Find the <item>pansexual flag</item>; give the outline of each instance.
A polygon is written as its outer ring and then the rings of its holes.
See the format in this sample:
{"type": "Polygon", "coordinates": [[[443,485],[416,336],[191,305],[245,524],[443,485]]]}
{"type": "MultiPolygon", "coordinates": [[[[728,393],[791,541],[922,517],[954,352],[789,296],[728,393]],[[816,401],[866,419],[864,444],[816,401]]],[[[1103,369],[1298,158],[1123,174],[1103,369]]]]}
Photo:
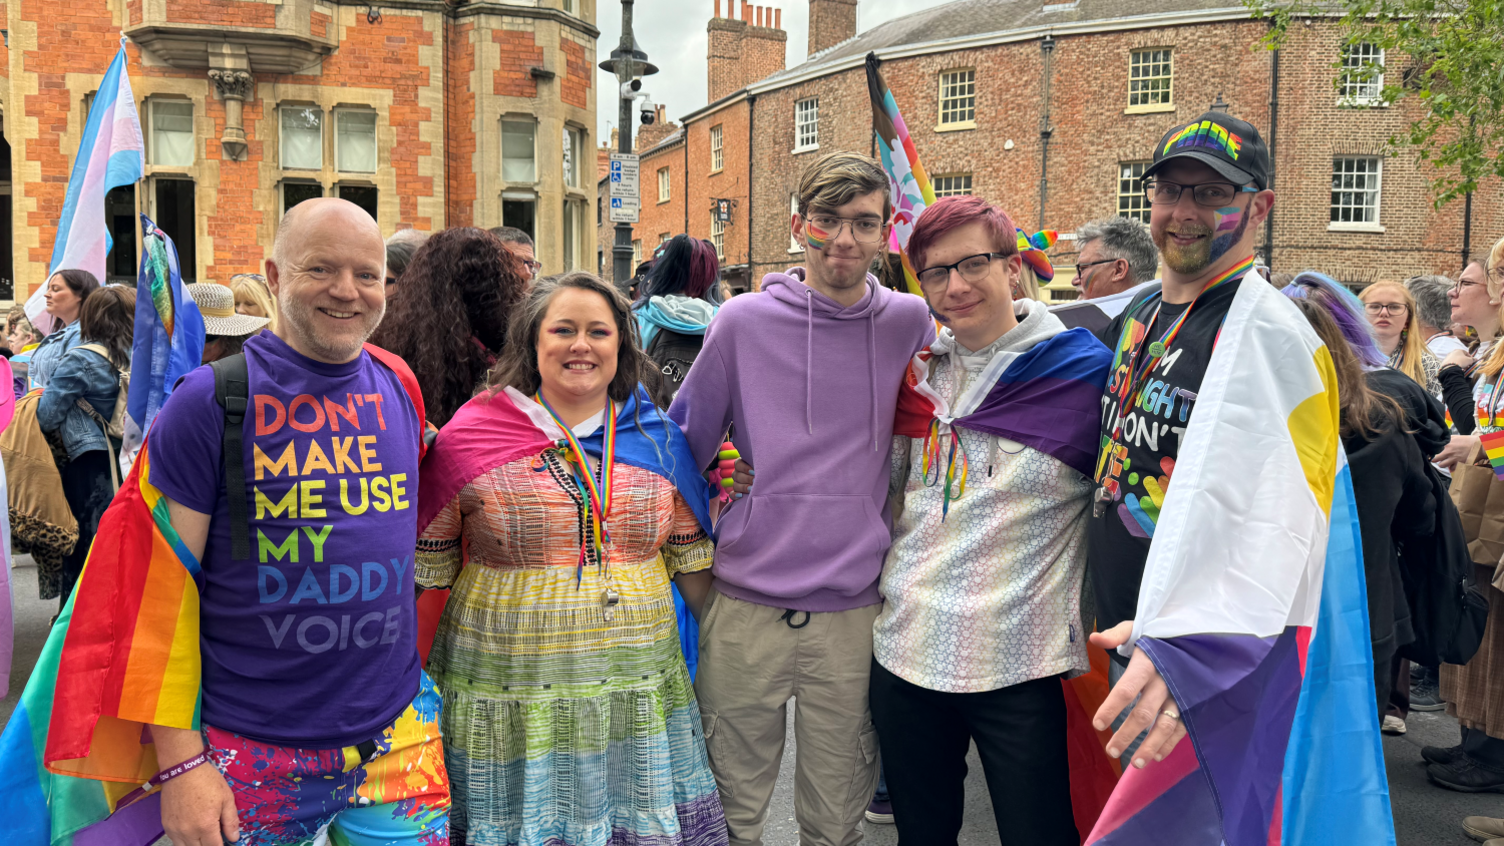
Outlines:
{"type": "Polygon", "coordinates": [[[198,561],[184,547],[169,522],[165,498],[148,483],[148,449],[143,446],[134,469],[101,520],[97,538],[67,609],[53,628],[18,706],[0,738],[0,819],[6,820],[7,843],[16,846],[81,846],[110,843],[119,846],[146,846],[161,835],[160,819],[133,803],[143,798],[139,786],[159,770],[145,727],[152,724],[187,729],[198,729],[200,688],[198,561]]]}
{"type": "MultiPolygon", "coordinates": [[[[64,269],[86,270],[102,283],[106,280],[106,258],[112,242],[105,219],[105,194],[112,188],[137,182],[144,175],[144,146],[138,114],[126,68],[127,57],[123,37],[121,46],[102,79],[87,118],[65,196],[49,268],[49,275],[64,269]]],[[[44,285],[28,299],[25,309],[29,319],[42,331],[50,332],[51,318],[45,315],[44,285]]]]}
{"type": "Polygon", "coordinates": [[[877,137],[880,160],[890,180],[891,195],[894,208],[889,248],[900,255],[908,289],[911,293],[920,294],[916,273],[909,260],[906,249],[909,238],[920,215],[935,199],[931,185],[892,93],[884,82],[878,69],[880,61],[874,52],[866,56],[866,73],[873,114],[873,129],[877,137]]]}
{"type": "Polygon", "coordinates": [[[1337,384],[1330,354],[1291,302],[1252,275],[1237,292],[1207,370],[1166,496],[1143,579],[1133,634],[1173,691],[1189,735],[1165,761],[1126,773],[1086,843],[1102,846],[1173,843],[1188,846],[1312,846],[1336,843],[1395,844],[1376,710],[1361,548],[1350,477],[1340,443],[1337,384]]]}
{"type": "Polygon", "coordinates": [[[205,330],[201,314],[182,281],[177,251],[170,237],[142,214],[143,251],[138,278],[132,359],[134,371],[127,400],[123,442],[119,457],[122,477],[126,476],[152,422],[166,401],[178,379],[201,364],[205,330]]]}

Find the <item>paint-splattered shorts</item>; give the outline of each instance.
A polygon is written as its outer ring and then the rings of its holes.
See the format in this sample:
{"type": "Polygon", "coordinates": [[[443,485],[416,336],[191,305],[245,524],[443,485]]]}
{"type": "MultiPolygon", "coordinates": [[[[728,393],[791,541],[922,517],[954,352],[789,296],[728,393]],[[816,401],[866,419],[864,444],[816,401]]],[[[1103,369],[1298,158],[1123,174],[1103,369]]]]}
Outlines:
{"type": "Polygon", "coordinates": [[[210,727],[204,728],[211,758],[234,792],[240,825],[239,846],[289,846],[327,842],[336,846],[447,846],[450,787],[443,757],[439,724],[441,698],[432,681],[423,672],[417,698],[370,746],[315,750],[273,746],[210,727]]]}

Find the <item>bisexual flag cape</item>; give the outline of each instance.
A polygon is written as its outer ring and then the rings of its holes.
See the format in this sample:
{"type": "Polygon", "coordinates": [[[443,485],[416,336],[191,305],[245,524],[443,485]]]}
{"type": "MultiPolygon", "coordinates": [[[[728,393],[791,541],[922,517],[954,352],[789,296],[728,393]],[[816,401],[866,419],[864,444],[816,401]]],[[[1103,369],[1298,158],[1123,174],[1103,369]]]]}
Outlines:
{"type": "MultiPolygon", "coordinates": [[[[76,588],[51,632],[14,713],[0,736],[0,818],[6,846],[147,846],[162,836],[158,791],[143,792],[142,784],[160,770],[148,726],[200,729],[201,671],[199,629],[201,565],[172,528],[164,495],[149,483],[154,444],[148,435],[125,481],[103,516],[76,588]]],[[[396,373],[423,421],[423,408],[415,377],[399,357],[367,344],[366,352],[396,373]]]]}
{"type": "MultiPolygon", "coordinates": [[[[935,344],[914,356],[900,393],[894,433],[916,438],[941,438],[953,426],[1007,438],[1053,456],[1089,478],[1093,471],[1100,435],[1101,396],[1111,364],[1111,354],[1087,329],[1077,328],[1057,333],[1026,351],[996,353],[980,375],[952,406],[928,385],[933,358],[953,348],[954,338],[946,329],[935,344]]],[[[1073,811],[1078,830],[1089,832],[1118,782],[1119,764],[1103,751],[1112,732],[1095,732],[1090,720],[1109,693],[1107,654],[1099,648],[1088,646],[1092,671],[1063,683],[1067,712],[1067,738],[1073,811]]],[[[1061,325],[1052,315],[1045,315],[1046,322],[1061,325]]]]}
{"type": "MultiPolygon", "coordinates": [[[[419,482],[418,523],[420,534],[468,482],[500,465],[555,447],[565,434],[544,408],[511,387],[496,393],[483,393],[466,403],[445,426],[424,463],[419,482]]],[[[695,462],[680,428],[654,405],[643,386],[618,408],[615,461],[657,474],[673,484],[694,513],[702,529],[710,536],[709,502],[714,492],[695,462]]],[[[444,603],[428,597],[448,592],[426,591],[418,603],[420,647],[426,658],[444,603]]],[[[694,674],[698,628],[675,590],[676,609],[685,659],[694,674]]],[[[578,441],[587,454],[599,460],[603,451],[604,431],[604,427],[578,441]]]]}
{"type": "Polygon", "coordinates": [[[1207,369],[1166,495],[1144,573],[1132,637],[1154,663],[1174,695],[1189,735],[1165,761],[1126,773],[1086,843],[1107,846],[1174,843],[1189,846],[1313,846],[1338,843],[1391,844],[1395,842],[1376,709],[1360,536],[1350,477],[1339,437],[1338,387],[1330,354],[1293,303],[1254,276],[1237,290],[1207,369]]]}

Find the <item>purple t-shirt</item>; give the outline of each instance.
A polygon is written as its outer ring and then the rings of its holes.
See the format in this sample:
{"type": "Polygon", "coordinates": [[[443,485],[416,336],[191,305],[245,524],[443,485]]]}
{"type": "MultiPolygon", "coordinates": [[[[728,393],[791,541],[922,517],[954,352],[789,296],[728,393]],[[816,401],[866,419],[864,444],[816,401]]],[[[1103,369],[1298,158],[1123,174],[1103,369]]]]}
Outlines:
{"type": "Polygon", "coordinates": [[[307,359],[271,333],[261,333],[245,343],[251,401],[244,424],[244,473],[248,491],[250,559],[232,561],[222,458],[223,412],[215,400],[213,370],[202,366],[185,377],[155,420],[150,433],[150,482],[178,504],[213,516],[202,563],[204,578],[201,593],[202,723],[276,745],[324,749],[348,746],[375,738],[412,700],[419,682],[413,566],[420,423],[397,375],[364,352],[353,362],[336,366],[307,359]]]}

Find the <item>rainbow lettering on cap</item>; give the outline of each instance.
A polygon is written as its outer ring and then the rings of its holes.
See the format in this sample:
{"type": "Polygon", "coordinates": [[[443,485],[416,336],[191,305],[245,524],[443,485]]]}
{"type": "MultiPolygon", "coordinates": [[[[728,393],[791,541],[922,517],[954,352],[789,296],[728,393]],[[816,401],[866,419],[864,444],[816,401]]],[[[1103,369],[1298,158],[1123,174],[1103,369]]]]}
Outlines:
{"type": "Polygon", "coordinates": [[[1161,155],[1168,153],[1171,148],[1204,147],[1220,150],[1234,161],[1238,160],[1241,147],[1241,137],[1228,131],[1222,126],[1208,120],[1188,125],[1167,140],[1161,155]]]}

